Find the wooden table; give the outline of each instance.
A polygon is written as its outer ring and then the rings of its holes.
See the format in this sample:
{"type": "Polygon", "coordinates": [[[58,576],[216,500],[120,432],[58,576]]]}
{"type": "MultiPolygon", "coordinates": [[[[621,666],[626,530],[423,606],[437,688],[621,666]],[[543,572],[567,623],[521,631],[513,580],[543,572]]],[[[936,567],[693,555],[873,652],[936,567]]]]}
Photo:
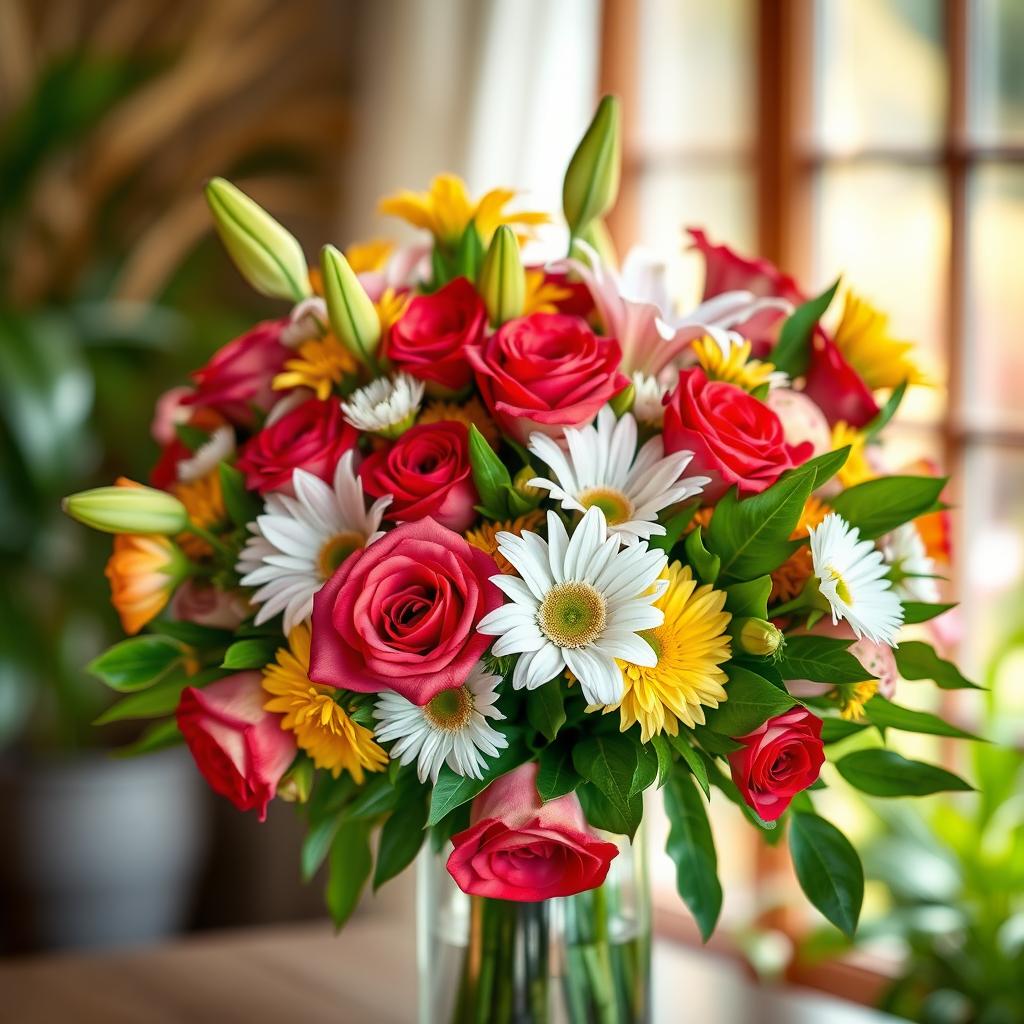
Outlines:
{"type": "MultiPolygon", "coordinates": [[[[414,930],[406,920],[371,914],[356,918],[339,937],[325,924],[279,927],[232,933],[213,933],[162,946],[123,952],[61,955],[0,962],[0,1020],[21,1024],[179,1024],[210,1021],[219,1024],[416,1024],[416,969],[414,930]]],[[[806,991],[754,987],[732,961],[703,950],[662,942],[655,948],[655,1024],[884,1024],[895,1019],[806,991]]]]}

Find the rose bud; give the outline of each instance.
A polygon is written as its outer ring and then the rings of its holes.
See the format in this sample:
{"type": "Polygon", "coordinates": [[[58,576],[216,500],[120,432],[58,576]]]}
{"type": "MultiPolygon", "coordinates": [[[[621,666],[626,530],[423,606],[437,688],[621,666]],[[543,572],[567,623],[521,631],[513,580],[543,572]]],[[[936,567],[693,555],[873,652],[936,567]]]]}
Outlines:
{"type": "Polygon", "coordinates": [[[776,821],[785,811],[794,796],[814,783],[825,760],[823,743],[820,739],[822,720],[805,708],[797,707],[767,721],[750,733],[737,739],[744,747],[728,755],[733,781],[747,804],[765,821],[776,821]]]}
{"type": "Polygon", "coordinates": [[[278,784],[298,752],[294,736],[280,727],[281,716],[264,710],[265,696],[260,672],[251,671],[228,676],[201,689],[187,687],[182,693],[176,714],[178,725],[201,773],[215,792],[228,798],[242,811],[257,809],[260,821],[265,820],[267,805],[275,795],[278,784]]]}
{"type": "Polygon", "coordinates": [[[611,860],[619,854],[616,845],[602,840],[587,824],[578,796],[574,793],[543,803],[536,788],[538,765],[532,761],[493,781],[472,803],[469,828],[453,837],[454,848],[447,863],[448,870],[461,889],[469,895],[520,902],[535,902],[555,897],[568,896],[599,887],[605,881],[611,860]]]}

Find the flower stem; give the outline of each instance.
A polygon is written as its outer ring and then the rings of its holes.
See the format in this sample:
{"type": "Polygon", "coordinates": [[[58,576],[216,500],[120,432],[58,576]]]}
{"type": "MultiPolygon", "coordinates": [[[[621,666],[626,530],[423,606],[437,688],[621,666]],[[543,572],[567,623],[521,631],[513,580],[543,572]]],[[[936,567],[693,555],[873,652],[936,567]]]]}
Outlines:
{"type": "Polygon", "coordinates": [[[230,548],[226,545],[210,531],[192,522],[186,527],[186,532],[190,533],[206,542],[212,549],[223,557],[229,560],[233,559],[233,553],[230,548]]]}

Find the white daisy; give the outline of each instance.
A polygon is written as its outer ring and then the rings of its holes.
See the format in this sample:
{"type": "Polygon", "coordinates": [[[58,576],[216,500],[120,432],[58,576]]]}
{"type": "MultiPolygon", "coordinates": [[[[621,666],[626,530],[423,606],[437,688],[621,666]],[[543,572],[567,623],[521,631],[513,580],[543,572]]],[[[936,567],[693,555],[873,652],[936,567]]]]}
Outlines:
{"type": "Polygon", "coordinates": [[[261,606],[254,620],[258,626],[283,610],[285,635],[311,615],[314,595],[348,555],[376,540],[382,515],[392,498],[379,498],[367,511],[361,482],[353,471],[354,452],[347,451],[338,462],[332,487],[316,476],[298,468],[292,474],[295,497],[277,491],[266,495],[264,513],[247,526],[251,534],[235,565],[244,586],[260,587],[250,599],[261,606]]]}
{"type": "MultiPolygon", "coordinates": [[[[633,414],[639,424],[661,428],[664,416],[664,396],[671,391],[673,387],[666,387],[658,376],[648,375],[636,370],[631,377],[634,389],[633,414]]],[[[673,371],[672,377],[678,377],[678,373],[673,371]]]]}
{"type": "Polygon", "coordinates": [[[419,781],[436,783],[441,766],[445,763],[458,775],[480,779],[487,765],[485,754],[492,757],[508,745],[507,738],[494,728],[487,719],[501,720],[505,717],[496,707],[497,689],[502,677],[488,673],[478,662],[463,686],[442,691],[421,707],[395,692],[382,692],[375,704],[373,715],[378,723],[374,737],[380,742],[396,741],[390,751],[391,758],[406,764],[416,761],[419,781]]]}
{"type": "Polygon", "coordinates": [[[391,438],[397,437],[412,426],[419,411],[424,391],[424,383],[401,371],[392,378],[380,378],[350,395],[347,401],[342,401],[342,410],[345,418],[354,428],[391,438]]]}
{"type": "Polygon", "coordinates": [[[894,578],[893,590],[901,599],[931,603],[937,602],[940,596],[938,586],[935,581],[936,569],[934,561],[929,557],[924,543],[916,526],[911,522],[902,525],[881,539],[880,543],[884,559],[891,569],[890,575],[894,578]]]}
{"type": "Polygon", "coordinates": [[[662,625],[664,613],[653,606],[669,584],[659,578],[666,565],[666,555],[642,542],[622,547],[619,535],[609,535],[603,510],[595,505],[588,510],[570,538],[557,513],[547,512],[547,541],[532,532],[497,534],[500,552],[520,574],[491,576],[491,581],[512,600],[484,617],[478,627],[480,633],[499,637],[492,650],[496,656],[519,654],[512,677],[514,689],[536,689],[568,668],[579,682],[588,704],[617,704],[622,698],[625,683],[616,659],[651,668],[657,664],[657,654],[640,632],[662,625]]]}
{"type": "Polygon", "coordinates": [[[236,442],[234,429],[227,424],[213,430],[206,441],[199,446],[189,458],[183,459],[177,463],[176,472],[178,479],[183,482],[191,482],[201,478],[217,467],[220,462],[230,457],[235,452],[236,442]]]}
{"type": "Polygon", "coordinates": [[[818,526],[808,528],[813,569],[821,595],[825,598],[832,613],[833,624],[846,619],[859,639],[864,635],[874,642],[896,646],[895,639],[903,620],[903,609],[889,579],[881,553],[870,540],[860,540],[859,529],[850,526],[839,514],[829,513],[818,526]]]}
{"type": "Polygon", "coordinates": [[[652,438],[637,452],[637,422],[630,412],[617,419],[611,408],[605,405],[598,414],[596,426],[564,429],[568,453],[555,441],[539,433],[531,434],[529,450],[550,467],[557,483],[538,477],[531,479],[528,484],[549,491],[552,498],[561,502],[563,508],[582,512],[597,506],[604,512],[610,532],[621,535],[623,542],[631,543],[665,533],[665,527],[656,521],[662,509],[698,494],[711,479],[701,476],[682,479],[681,475],[693,457],[692,451],[682,451],[665,456],[661,434],[652,438]]]}

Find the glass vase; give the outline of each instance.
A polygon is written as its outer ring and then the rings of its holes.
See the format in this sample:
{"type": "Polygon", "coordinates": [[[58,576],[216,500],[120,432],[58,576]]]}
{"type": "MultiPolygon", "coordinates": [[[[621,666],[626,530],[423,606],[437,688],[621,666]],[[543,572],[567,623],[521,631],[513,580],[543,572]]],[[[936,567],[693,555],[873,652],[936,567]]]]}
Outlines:
{"type": "Polygon", "coordinates": [[[606,836],[620,846],[603,887],[576,895],[530,903],[518,903],[465,895],[456,885],[445,865],[449,850],[438,853],[426,848],[418,860],[417,931],[419,978],[419,1024],[646,1024],[650,1019],[651,908],[646,846],[642,826],[634,842],[606,836]]]}

